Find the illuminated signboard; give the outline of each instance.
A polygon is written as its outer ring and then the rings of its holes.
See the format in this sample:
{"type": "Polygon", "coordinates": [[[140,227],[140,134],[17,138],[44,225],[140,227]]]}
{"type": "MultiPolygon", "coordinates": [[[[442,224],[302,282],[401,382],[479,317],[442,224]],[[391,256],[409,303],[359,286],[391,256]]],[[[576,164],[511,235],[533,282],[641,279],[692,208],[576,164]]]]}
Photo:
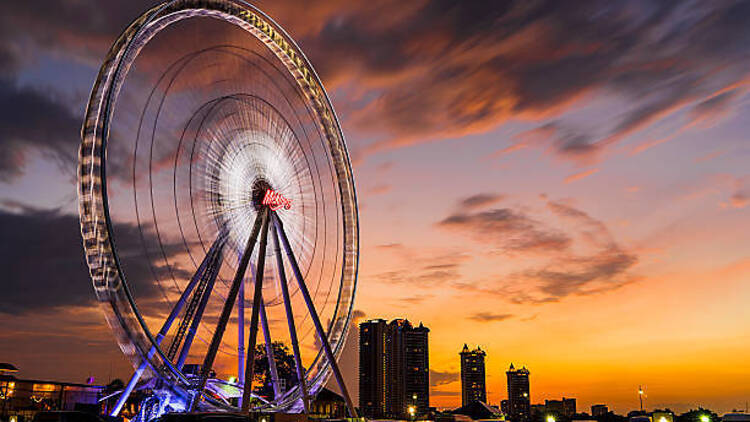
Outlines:
{"type": "Polygon", "coordinates": [[[282,208],[287,209],[291,209],[291,201],[283,196],[279,193],[271,189],[267,189],[264,197],[262,201],[262,205],[268,206],[273,211],[275,211],[282,208]]]}

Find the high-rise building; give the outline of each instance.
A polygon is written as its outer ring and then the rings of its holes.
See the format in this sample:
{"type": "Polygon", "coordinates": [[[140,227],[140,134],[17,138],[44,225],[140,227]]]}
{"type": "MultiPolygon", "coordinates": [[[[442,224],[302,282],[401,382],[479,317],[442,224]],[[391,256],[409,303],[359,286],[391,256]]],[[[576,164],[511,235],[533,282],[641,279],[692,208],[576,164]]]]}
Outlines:
{"type": "Polygon", "coordinates": [[[407,402],[416,407],[415,411],[415,415],[426,416],[429,411],[429,371],[428,336],[429,330],[421,323],[406,334],[406,361],[407,365],[406,388],[407,402]]]}
{"type": "Polygon", "coordinates": [[[607,405],[601,404],[591,405],[591,414],[593,417],[597,417],[606,415],[609,411],[607,405]]]}
{"type": "Polygon", "coordinates": [[[564,416],[570,418],[575,415],[577,410],[576,405],[576,398],[567,398],[563,397],[562,400],[545,400],[545,406],[547,411],[557,413],[564,416]]]}
{"type": "Polygon", "coordinates": [[[426,415],[429,410],[429,390],[428,329],[421,324],[414,328],[409,321],[404,319],[396,319],[388,323],[384,320],[372,320],[360,324],[360,408],[363,416],[374,418],[413,418],[426,415]]]}
{"type": "Polygon", "coordinates": [[[486,394],[485,364],[484,361],[486,353],[479,347],[471,351],[465,343],[461,353],[460,351],[461,364],[462,407],[476,401],[486,403],[487,399],[486,394]]]}
{"type": "Polygon", "coordinates": [[[415,416],[426,415],[429,409],[429,391],[428,330],[422,323],[417,327],[413,327],[409,321],[404,319],[395,319],[388,324],[386,339],[387,386],[386,403],[386,413],[392,418],[411,418],[415,416]]]}
{"type": "Polygon", "coordinates": [[[506,373],[507,377],[508,401],[508,412],[513,421],[525,421],[529,419],[530,413],[530,405],[529,370],[524,367],[520,369],[516,370],[512,362],[509,369],[506,373]]]}
{"type": "Polygon", "coordinates": [[[359,404],[361,415],[370,418],[382,418],[386,416],[386,356],[385,352],[387,321],[379,318],[361,323],[359,327],[359,404]]]}

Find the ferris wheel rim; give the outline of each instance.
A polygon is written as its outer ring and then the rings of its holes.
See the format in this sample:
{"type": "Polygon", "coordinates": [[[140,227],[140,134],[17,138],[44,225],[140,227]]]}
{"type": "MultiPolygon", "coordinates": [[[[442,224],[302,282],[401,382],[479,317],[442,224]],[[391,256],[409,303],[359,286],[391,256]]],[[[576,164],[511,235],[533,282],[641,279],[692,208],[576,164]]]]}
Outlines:
{"type": "MultiPolygon", "coordinates": [[[[311,65],[294,41],[282,28],[263,12],[245,1],[212,1],[206,2],[177,0],[161,4],[149,10],[131,24],[113,46],[107,59],[102,66],[90,99],[82,133],[85,142],[90,119],[101,125],[94,128],[93,138],[98,139],[101,157],[99,187],[106,234],[106,238],[113,260],[111,264],[115,268],[122,293],[126,296],[129,305],[138,322],[140,329],[172,375],[182,384],[187,384],[188,380],[180,370],[176,369],[166,357],[148,326],[145,322],[131,293],[117,253],[116,241],[109,209],[106,168],[106,154],[108,139],[108,127],[111,119],[112,101],[118,96],[122,77],[123,61],[127,59],[134,42],[155,20],[165,18],[170,15],[158,16],[176,3],[185,9],[175,9],[175,14],[185,10],[207,10],[205,4],[213,6],[230,3],[250,10],[263,18],[277,30],[281,32],[284,40],[294,48],[322,93],[326,108],[330,111],[334,126],[338,133],[336,139],[340,145],[343,156],[335,166],[337,173],[342,162],[346,168],[344,172],[349,185],[347,188],[352,209],[347,213],[342,199],[341,223],[345,229],[343,234],[345,238],[347,225],[355,233],[349,244],[344,239],[344,246],[353,248],[358,251],[359,244],[356,193],[351,165],[340,124],[327,93],[311,65]],[[104,103],[95,104],[96,94],[104,94],[104,103]],[[105,75],[105,70],[109,64],[114,71],[105,75]],[[353,217],[351,222],[346,222],[346,213],[353,217]],[[97,136],[97,130],[102,131],[101,135],[97,136]],[[119,53],[112,57],[111,53],[119,53]],[[197,7],[191,8],[193,4],[197,7]]],[[[353,311],[353,298],[356,292],[357,282],[358,253],[351,255],[353,262],[351,297],[346,310],[340,310],[343,280],[346,275],[346,270],[342,268],[334,315],[341,311],[345,312],[346,316],[336,347],[336,354],[339,355],[345,341],[353,311]]],[[[133,342],[140,357],[149,362],[149,350],[143,350],[140,344],[133,342]]],[[[81,171],[78,177],[82,177],[86,166],[83,145],[81,151],[81,171]]],[[[120,324],[124,329],[127,323],[122,321],[123,315],[118,314],[118,309],[111,307],[120,324]]],[[[333,328],[336,319],[332,318],[328,328],[329,334],[333,328]]],[[[82,217],[86,206],[81,199],[81,211],[82,217]]],[[[86,244],[84,224],[82,219],[82,233],[86,244]]],[[[171,22],[154,31],[152,37],[171,22]]],[[[342,190],[342,180],[338,177],[338,188],[342,190]]],[[[318,374],[330,376],[330,371],[323,371],[318,374]]],[[[85,190],[82,181],[79,185],[79,191],[85,190]]],[[[89,186],[94,189],[98,186],[94,183],[89,186]]],[[[137,50],[130,60],[138,56],[137,50]]],[[[146,44],[150,38],[147,38],[140,47],[146,44]]],[[[110,278],[111,274],[105,274],[105,278],[110,278]]],[[[349,255],[343,254],[344,260],[349,255]]],[[[92,152],[97,148],[93,145],[92,152]]],[[[186,16],[177,20],[191,17],[186,16]]]]}

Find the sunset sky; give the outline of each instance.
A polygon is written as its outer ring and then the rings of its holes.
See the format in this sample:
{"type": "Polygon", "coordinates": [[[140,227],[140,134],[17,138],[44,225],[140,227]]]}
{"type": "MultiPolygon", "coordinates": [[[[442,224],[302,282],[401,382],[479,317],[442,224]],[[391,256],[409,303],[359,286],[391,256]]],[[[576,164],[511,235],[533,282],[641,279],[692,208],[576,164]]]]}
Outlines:
{"type": "MultiPolygon", "coordinates": [[[[320,74],[342,122],[353,163],[360,208],[361,260],[355,309],[358,319],[404,317],[430,327],[431,405],[441,407],[460,406],[459,353],[464,343],[487,350],[488,400],[493,405],[506,397],[505,370],[512,363],[530,368],[532,404],[559,397],[577,397],[580,411],[601,402],[622,413],[638,407],[637,385],[645,386],[647,407],[682,411],[702,405],[723,413],[750,401],[750,139],[750,2],[576,1],[371,1],[331,0],[308,2],[276,1],[255,2],[294,37],[320,74]]],[[[81,248],[75,185],[79,132],[88,96],[105,53],[121,31],[153,1],[50,0],[43,2],[8,1],[0,5],[0,326],[0,362],[12,362],[22,370],[19,376],[80,382],[91,374],[101,383],[112,377],[129,377],[130,371],[94,299],[81,248]]],[[[356,337],[350,337],[343,366],[351,373],[356,337]]]]}

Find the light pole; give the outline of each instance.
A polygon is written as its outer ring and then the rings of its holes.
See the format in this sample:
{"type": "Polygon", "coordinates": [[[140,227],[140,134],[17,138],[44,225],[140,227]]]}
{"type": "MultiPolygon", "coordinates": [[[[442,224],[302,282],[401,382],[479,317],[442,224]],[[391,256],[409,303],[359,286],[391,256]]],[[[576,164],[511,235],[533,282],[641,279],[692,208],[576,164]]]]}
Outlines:
{"type": "MultiPolygon", "coordinates": [[[[643,412],[643,398],[644,392],[642,388],[643,387],[639,385],[639,389],[638,390],[640,406],[640,411],[643,412]]],[[[708,422],[706,421],[701,421],[704,422],[708,422]]]]}
{"type": "Polygon", "coordinates": [[[410,419],[413,420],[415,419],[416,407],[413,405],[409,405],[411,406],[408,406],[407,410],[410,416],[410,419]]]}

